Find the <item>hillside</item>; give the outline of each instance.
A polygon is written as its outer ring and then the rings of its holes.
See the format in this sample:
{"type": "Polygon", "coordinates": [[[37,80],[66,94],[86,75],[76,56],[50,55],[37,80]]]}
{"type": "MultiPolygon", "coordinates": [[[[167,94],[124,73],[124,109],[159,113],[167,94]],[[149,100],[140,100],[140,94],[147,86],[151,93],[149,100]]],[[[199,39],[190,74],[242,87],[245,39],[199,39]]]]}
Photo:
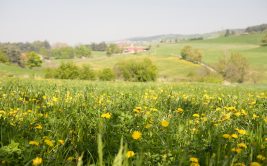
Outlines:
{"type": "MultiPolygon", "coordinates": [[[[121,61],[133,59],[141,59],[146,57],[151,59],[153,63],[157,66],[159,75],[159,81],[195,81],[191,76],[195,76],[202,72],[203,72],[203,67],[197,64],[194,64],[190,62],[184,61],[178,58],[182,48],[188,45],[201,50],[202,54],[203,54],[202,61],[212,67],[216,67],[216,64],[220,58],[233,52],[237,52],[240,53],[248,59],[251,72],[256,73],[257,82],[262,83],[267,83],[267,47],[261,47],[260,44],[262,38],[267,32],[253,32],[255,33],[240,35],[234,35],[227,37],[220,37],[202,40],[189,40],[176,43],[163,43],[151,44],[152,47],[149,51],[135,54],[130,54],[112,55],[111,57],[107,57],[105,52],[92,52],[92,57],[90,58],[63,59],[45,60],[42,67],[32,70],[19,67],[15,65],[10,65],[0,64],[0,75],[5,76],[32,77],[43,77],[46,68],[53,68],[59,66],[63,62],[67,62],[72,61],[78,65],[89,64],[94,70],[98,71],[108,67],[109,68],[113,68],[115,64],[121,61]]],[[[251,80],[247,80],[247,82],[252,82],[251,80]]]]}

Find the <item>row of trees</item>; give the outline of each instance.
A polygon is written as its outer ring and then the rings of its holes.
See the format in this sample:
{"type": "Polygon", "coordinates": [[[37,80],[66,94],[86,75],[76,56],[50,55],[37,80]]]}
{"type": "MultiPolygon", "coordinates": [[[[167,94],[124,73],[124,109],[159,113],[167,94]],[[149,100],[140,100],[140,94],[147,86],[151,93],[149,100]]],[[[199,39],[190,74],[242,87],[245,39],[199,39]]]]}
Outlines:
{"type": "Polygon", "coordinates": [[[5,62],[16,63],[20,65],[20,66],[24,66],[20,63],[22,57],[21,57],[23,53],[34,52],[40,55],[45,59],[53,58],[58,59],[68,59],[86,57],[91,57],[92,53],[92,49],[94,51],[106,51],[107,55],[110,56],[113,54],[121,53],[122,49],[117,46],[119,45],[114,44],[110,44],[108,45],[104,42],[98,43],[94,43],[87,45],[80,45],[73,47],[66,45],[68,44],[62,43],[58,43],[53,46],[53,47],[46,41],[37,41],[30,43],[29,42],[23,43],[22,42],[16,43],[0,43],[0,62],[5,62]]]}
{"type": "Polygon", "coordinates": [[[157,70],[156,66],[152,64],[151,60],[147,59],[142,59],[144,60],[133,60],[120,62],[115,65],[113,69],[108,68],[98,71],[93,70],[90,66],[86,65],[85,65],[81,67],[78,66],[73,63],[62,63],[58,68],[54,69],[47,69],[46,75],[45,76],[46,78],[69,79],[91,80],[95,80],[97,79],[105,81],[111,81],[116,79],[122,79],[126,81],[143,82],[151,81],[155,81],[157,77],[157,70]]]}

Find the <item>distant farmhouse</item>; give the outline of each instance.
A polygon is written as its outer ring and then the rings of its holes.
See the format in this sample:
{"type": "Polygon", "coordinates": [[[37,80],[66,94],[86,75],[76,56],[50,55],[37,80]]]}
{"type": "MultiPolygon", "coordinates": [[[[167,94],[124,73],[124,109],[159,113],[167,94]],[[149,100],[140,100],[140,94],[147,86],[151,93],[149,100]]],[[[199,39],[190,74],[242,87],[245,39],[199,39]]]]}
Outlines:
{"type": "Polygon", "coordinates": [[[121,48],[123,53],[126,54],[130,54],[144,52],[149,50],[150,48],[146,46],[137,45],[135,44],[124,43],[120,43],[117,45],[121,48]]]}

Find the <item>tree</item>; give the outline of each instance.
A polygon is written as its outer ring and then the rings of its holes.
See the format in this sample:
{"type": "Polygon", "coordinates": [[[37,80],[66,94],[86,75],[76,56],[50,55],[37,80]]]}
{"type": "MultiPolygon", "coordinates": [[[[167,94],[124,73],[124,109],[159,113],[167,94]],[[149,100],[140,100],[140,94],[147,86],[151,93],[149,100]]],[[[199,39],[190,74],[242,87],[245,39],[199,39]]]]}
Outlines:
{"type": "Polygon", "coordinates": [[[36,67],[40,67],[42,65],[42,61],[40,56],[39,55],[32,51],[33,52],[26,53],[26,59],[25,57],[26,62],[25,60],[25,65],[31,69],[31,68],[36,67]]]}
{"type": "Polygon", "coordinates": [[[73,48],[68,46],[63,46],[65,47],[60,47],[52,49],[51,54],[51,56],[57,59],[71,59],[75,57],[75,52],[73,48]]]}
{"type": "Polygon", "coordinates": [[[262,39],[262,44],[263,46],[267,46],[267,33],[262,39]]]}
{"type": "Polygon", "coordinates": [[[9,62],[9,60],[6,54],[1,50],[0,51],[0,62],[5,63],[9,62]]]}
{"type": "Polygon", "coordinates": [[[231,35],[231,33],[229,29],[227,29],[224,36],[227,37],[231,35]]]}
{"type": "Polygon", "coordinates": [[[90,67],[92,66],[87,65],[83,65],[79,72],[79,79],[84,80],[95,80],[96,78],[96,76],[95,71],[90,67]]]}
{"type": "Polygon", "coordinates": [[[202,54],[200,50],[198,49],[194,49],[190,46],[186,46],[184,47],[183,47],[181,51],[181,55],[182,59],[190,61],[194,63],[198,63],[201,62],[202,58],[202,54]]]}
{"type": "Polygon", "coordinates": [[[98,74],[100,80],[105,81],[110,81],[115,80],[115,74],[113,70],[109,68],[106,68],[99,72],[99,76],[98,74]]]}
{"type": "Polygon", "coordinates": [[[75,56],[80,58],[83,57],[90,57],[91,55],[91,51],[89,47],[88,49],[88,47],[84,45],[80,45],[80,46],[75,47],[74,52],[75,52],[75,56]]]}
{"type": "Polygon", "coordinates": [[[68,63],[63,63],[59,66],[60,67],[56,69],[54,77],[56,78],[63,79],[77,79],[79,76],[79,70],[78,65],[77,67],[74,63],[70,62],[68,63]]]}
{"type": "Polygon", "coordinates": [[[125,81],[144,82],[151,81],[155,81],[157,77],[157,67],[153,64],[151,60],[147,58],[146,58],[142,60],[132,60],[128,61],[120,62],[115,65],[115,71],[118,77],[122,77],[125,81]]]}
{"type": "Polygon", "coordinates": [[[117,54],[122,52],[122,49],[119,48],[118,45],[114,44],[110,44],[107,48],[107,53],[105,53],[109,56],[111,56],[113,54],[117,54]]]}
{"type": "Polygon", "coordinates": [[[217,65],[217,71],[227,80],[234,82],[242,83],[244,81],[249,69],[249,66],[246,58],[241,55],[242,54],[236,53],[232,53],[230,57],[226,57],[225,55],[222,59],[220,59],[218,64],[217,65]]]}

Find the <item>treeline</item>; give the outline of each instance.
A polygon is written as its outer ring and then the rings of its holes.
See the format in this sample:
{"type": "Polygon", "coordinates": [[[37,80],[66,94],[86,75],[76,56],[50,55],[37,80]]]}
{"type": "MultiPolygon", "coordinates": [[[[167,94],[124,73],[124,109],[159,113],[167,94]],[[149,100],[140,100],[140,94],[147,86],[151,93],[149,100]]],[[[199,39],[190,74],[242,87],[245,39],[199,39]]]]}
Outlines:
{"type": "Polygon", "coordinates": [[[267,24],[260,24],[262,25],[251,26],[246,28],[245,31],[249,33],[254,32],[262,32],[266,30],[267,30],[267,24]]]}
{"type": "Polygon", "coordinates": [[[67,63],[63,63],[57,68],[53,68],[47,69],[45,76],[46,78],[67,79],[90,80],[94,80],[111,81],[117,79],[126,81],[139,82],[155,81],[157,77],[158,71],[157,73],[157,68],[152,62],[150,59],[145,58],[145,59],[140,60],[136,60],[122,61],[118,63],[112,68],[106,68],[102,70],[97,71],[92,68],[88,65],[78,66],[71,62],[67,63]]]}
{"type": "Polygon", "coordinates": [[[23,54],[31,52],[33,52],[37,54],[42,58],[40,59],[48,59],[52,58],[57,59],[67,59],[87,57],[91,57],[92,55],[92,51],[105,51],[108,56],[112,55],[113,54],[120,53],[123,51],[115,44],[109,44],[109,45],[104,42],[98,43],[87,44],[75,46],[70,46],[64,43],[58,43],[52,46],[50,44],[48,41],[33,41],[35,42],[30,42],[22,43],[24,42],[12,43],[0,43],[0,62],[9,63],[15,63],[23,67],[23,65],[21,62],[23,58],[23,54]]]}

